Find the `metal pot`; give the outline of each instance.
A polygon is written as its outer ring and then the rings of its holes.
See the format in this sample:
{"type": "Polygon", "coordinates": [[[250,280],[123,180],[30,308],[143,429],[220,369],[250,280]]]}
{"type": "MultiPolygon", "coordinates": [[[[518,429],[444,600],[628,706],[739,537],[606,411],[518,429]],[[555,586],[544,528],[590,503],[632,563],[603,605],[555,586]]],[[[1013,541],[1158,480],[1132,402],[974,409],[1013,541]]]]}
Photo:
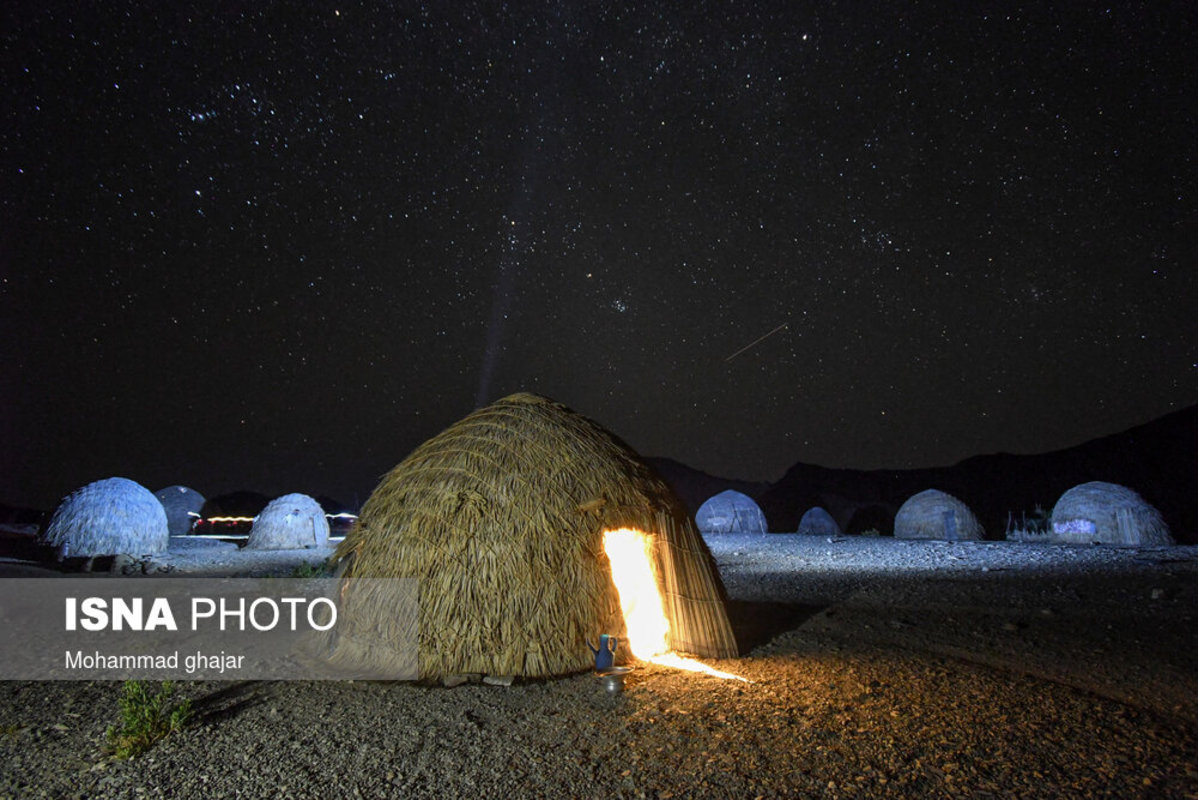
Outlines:
{"type": "Polygon", "coordinates": [[[617,694],[622,692],[624,687],[624,677],[632,669],[628,667],[610,667],[598,672],[600,682],[605,691],[610,694],[617,694]]]}

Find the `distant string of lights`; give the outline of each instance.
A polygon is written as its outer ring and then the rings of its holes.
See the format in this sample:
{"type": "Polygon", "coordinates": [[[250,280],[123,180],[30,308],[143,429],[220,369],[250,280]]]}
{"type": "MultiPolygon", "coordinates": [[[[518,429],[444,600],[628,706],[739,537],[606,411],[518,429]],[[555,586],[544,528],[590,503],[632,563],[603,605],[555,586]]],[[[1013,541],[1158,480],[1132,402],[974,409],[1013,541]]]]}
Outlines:
{"type": "MultiPolygon", "coordinates": [[[[212,523],[249,523],[254,521],[258,517],[236,516],[216,516],[204,518],[199,514],[195,512],[187,512],[188,516],[193,518],[197,521],[212,523]]],[[[359,516],[346,512],[335,514],[325,514],[326,518],[333,520],[357,520],[359,516]]]]}

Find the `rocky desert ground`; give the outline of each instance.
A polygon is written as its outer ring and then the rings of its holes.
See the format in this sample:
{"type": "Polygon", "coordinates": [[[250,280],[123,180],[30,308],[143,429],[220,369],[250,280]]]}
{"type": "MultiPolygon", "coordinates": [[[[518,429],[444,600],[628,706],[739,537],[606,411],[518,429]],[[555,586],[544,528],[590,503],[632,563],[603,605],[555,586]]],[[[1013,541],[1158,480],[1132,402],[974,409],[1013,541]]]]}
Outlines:
{"type": "MultiPolygon", "coordinates": [[[[884,538],[733,535],[707,538],[726,585],[743,655],[711,665],[745,679],[720,679],[645,663],[633,670],[620,694],[608,694],[593,673],[498,687],[474,682],[452,688],[398,683],[326,682],[184,683],[180,690],[198,709],[192,724],[136,759],[121,762],[103,754],[105,728],[115,723],[119,682],[7,682],[0,685],[0,798],[325,798],[456,797],[481,794],[521,797],[1027,797],[1198,798],[1198,583],[1198,547],[1131,549],[1018,544],[910,542],[884,538]]],[[[250,558],[226,547],[194,546],[147,568],[244,574],[286,574],[318,553],[300,551],[250,558]]],[[[31,574],[29,568],[8,564],[7,574],[31,574]]]]}

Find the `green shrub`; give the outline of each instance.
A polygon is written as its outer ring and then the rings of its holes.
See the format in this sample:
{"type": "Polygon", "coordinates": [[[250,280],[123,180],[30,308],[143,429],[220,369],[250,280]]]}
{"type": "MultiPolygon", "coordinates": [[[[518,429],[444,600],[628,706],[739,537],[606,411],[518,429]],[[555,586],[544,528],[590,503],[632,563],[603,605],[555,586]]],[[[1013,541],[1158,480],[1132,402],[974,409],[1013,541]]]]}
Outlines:
{"type": "Polygon", "coordinates": [[[861,532],[860,535],[864,537],[880,537],[881,535],[880,531],[876,528],[872,528],[861,532]]]}
{"type": "Polygon", "coordinates": [[[326,578],[331,576],[332,572],[328,562],[322,562],[315,564],[305,562],[305,563],[298,565],[293,569],[290,577],[295,578],[326,578]]]}
{"type": "Polygon", "coordinates": [[[164,680],[156,693],[152,693],[143,682],[131,680],[124,683],[120,706],[121,723],[119,727],[110,727],[107,732],[109,751],[118,758],[125,759],[137,756],[147,751],[154,743],[182,727],[191,715],[192,711],[190,700],[186,699],[177,704],[171,704],[170,700],[175,690],[173,682],[164,680]]]}

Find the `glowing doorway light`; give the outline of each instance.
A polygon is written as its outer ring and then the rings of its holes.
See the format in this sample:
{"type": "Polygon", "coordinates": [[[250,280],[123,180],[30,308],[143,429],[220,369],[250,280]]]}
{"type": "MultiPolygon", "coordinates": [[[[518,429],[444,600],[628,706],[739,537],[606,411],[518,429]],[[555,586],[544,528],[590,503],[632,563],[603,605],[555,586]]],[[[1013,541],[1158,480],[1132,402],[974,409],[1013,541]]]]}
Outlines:
{"type": "Polygon", "coordinates": [[[626,627],[628,647],[637,658],[664,666],[703,673],[716,677],[747,681],[739,676],[717,670],[705,664],[669,651],[668,640],[669,624],[665,614],[661,594],[651,568],[651,541],[643,532],[628,529],[620,529],[604,533],[604,548],[612,567],[612,579],[618,593],[626,627]]]}
{"type": "Polygon", "coordinates": [[[660,594],[650,564],[649,541],[642,532],[627,529],[605,532],[604,547],[612,566],[612,578],[618,593],[627,631],[629,648],[637,657],[646,660],[668,651],[667,638],[669,627],[663,608],[660,594]]]}

